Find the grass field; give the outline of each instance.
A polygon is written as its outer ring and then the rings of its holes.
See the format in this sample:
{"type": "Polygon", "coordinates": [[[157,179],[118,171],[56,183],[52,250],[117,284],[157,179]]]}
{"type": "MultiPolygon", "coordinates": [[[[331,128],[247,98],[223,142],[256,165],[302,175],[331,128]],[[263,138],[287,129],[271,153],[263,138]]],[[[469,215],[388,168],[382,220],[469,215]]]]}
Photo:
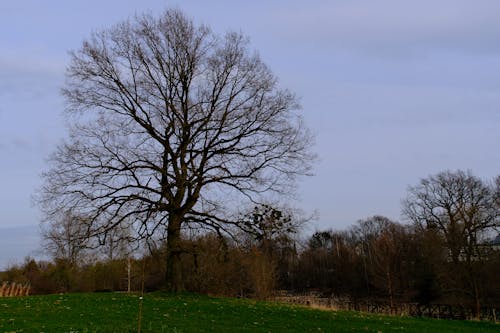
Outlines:
{"type": "MultiPolygon", "coordinates": [[[[446,332],[500,332],[500,325],[483,322],[471,322],[392,317],[346,312],[323,311],[288,305],[240,299],[212,298],[206,296],[153,293],[145,296],[143,302],[142,332],[340,332],[437,332],[441,333],[446,332]]],[[[134,295],[111,293],[95,293],[93,294],[74,294],[39,296],[16,298],[0,298],[0,332],[70,332],[74,333],[109,332],[137,332],[140,298],[134,295]]]]}

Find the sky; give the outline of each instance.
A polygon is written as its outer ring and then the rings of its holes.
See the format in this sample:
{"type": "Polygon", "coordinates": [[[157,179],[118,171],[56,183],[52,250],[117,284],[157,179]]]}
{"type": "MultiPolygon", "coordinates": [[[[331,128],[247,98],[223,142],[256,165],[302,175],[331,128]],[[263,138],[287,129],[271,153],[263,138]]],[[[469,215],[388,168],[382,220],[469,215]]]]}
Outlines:
{"type": "Polygon", "coordinates": [[[279,78],[280,86],[294,91],[300,98],[304,118],[316,141],[314,149],[320,156],[314,167],[314,176],[303,179],[299,184],[297,200],[291,204],[308,213],[316,212],[317,218],[308,227],[309,232],[321,229],[344,229],[360,219],[378,214],[401,222],[401,200],[405,197],[408,186],[417,184],[420,179],[444,170],[470,169],[476,176],[489,180],[500,173],[500,2],[496,0],[447,0],[435,1],[367,0],[321,1],[263,0],[245,1],[75,0],[71,1],[1,0],[0,5],[0,269],[22,261],[25,256],[40,255],[38,231],[39,213],[30,200],[40,183],[40,173],[47,168],[46,159],[67,132],[63,119],[64,101],[60,93],[69,59],[68,52],[77,49],[90,34],[140,13],[158,13],[169,7],[179,8],[196,21],[210,26],[215,32],[240,31],[250,38],[251,45],[279,78]]]}

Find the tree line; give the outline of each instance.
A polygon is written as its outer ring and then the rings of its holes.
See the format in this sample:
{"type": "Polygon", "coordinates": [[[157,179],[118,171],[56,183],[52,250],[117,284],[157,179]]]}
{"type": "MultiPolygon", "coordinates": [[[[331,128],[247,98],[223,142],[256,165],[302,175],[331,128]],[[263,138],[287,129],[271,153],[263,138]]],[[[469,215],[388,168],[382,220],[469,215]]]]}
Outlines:
{"type": "MultiPolygon", "coordinates": [[[[279,290],[294,292],[314,291],[356,302],[369,300],[386,302],[392,307],[401,302],[432,303],[469,306],[479,314],[482,306],[498,307],[500,303],[500,237],[498,233],[500,204],[500,176],[490,183],[477,178],[471,172],[457,171],[445,171],[421,180],[419,184],[409,187],[407,196],[403,202],[404,224],[382,216],[374,216],[360,220],[346,230],[321,230],[307,236],[302,235],[303,219],[289,209],[260,205],[249,211],[239,221],[243,228],[231,237],[213,232],[193,233],[185,229],[180,241],[184,250],[180,258],[180,267],[185,290],[204,293],[245,297],[269,297],[279,290]]],[[[52,262],[37,262],[30,260],[3,273],[1,279],[21,283],[30,282],[34,293],[70,291],[139,290],[143,284],[146,290],[164,289],[167,271],[168,239],[142,245],[143,257],[131,256],[136,250],[124,235],[115,235],[115,242],[104,246],[83,242],[74,228],[80,226],[79,219],[67,215],[63,223],[55,224],[44,234],[46,249],[53,257],[52,262]]]]}

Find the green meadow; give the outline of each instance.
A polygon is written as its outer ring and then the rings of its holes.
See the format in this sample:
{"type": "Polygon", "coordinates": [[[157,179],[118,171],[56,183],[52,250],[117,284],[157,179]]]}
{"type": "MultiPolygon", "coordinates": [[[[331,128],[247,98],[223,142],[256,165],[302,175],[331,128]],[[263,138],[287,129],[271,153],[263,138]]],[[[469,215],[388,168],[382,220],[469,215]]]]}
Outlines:
{"type": "Polygon", "coordinates": [[[349,312],[324,311],[278,303],[241,299],[219,298],[187,294],[179,295],[160,293],[146,294],[141,302],[140,296],[116,293],[94,293],[90,294],[69,294],[7,298],[0,298],[0,332],[70,332],[74,333],[107,332],[138,332],[138,319],[142,302],[141,332],[376,332],[437,332],[441,333],[446,332],[500,332],[500,326],[486,322],[437,320],[416,318],[395,317],[349,312]]]}

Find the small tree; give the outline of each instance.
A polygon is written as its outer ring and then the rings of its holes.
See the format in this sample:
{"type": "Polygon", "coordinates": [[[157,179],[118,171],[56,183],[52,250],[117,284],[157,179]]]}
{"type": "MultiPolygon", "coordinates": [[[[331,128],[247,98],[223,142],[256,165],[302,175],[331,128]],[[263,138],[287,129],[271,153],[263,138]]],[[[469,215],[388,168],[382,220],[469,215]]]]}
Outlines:
{"type": "Polygon", "coordinates": [[[86,226],[89,219],[76,215],[71,211],[63,211],[47,224],[43,226],[42,233],[42,243],[45,250],[53,259],[62,260],[68,262],[70,266],[77,266],[84,258],[90,246],[91,241],[87,232],[86,226]]]}
{"type": "Polygon", "coordinates": [[[88,235],[101,235],[117,227],[130,227],[137,237],[148,238],[166,231],[168,252],[166,283],[172,290],[181,290],[183,283],[180,261],[182,249],[181,232],[186,227],[200,227],[226,231],[238,223],[231,209],[245,201],[260,202],[268,191],[280,194],[291,192],[296,176],[307,174],[311,164],[311,138],[296,111],[299,106],[293,94],[278,87],[276,78],[255,52],[249,50],[247,39],[238,33],[229,33],[221,37],[213,34],[207,26],[197,26],[179,10],[168,10],[158,17],[143,15],[94,34],[74,53],[67,71],[67,83],[63,92],[67,102],[67,112],[71,124],[69,140],[60,145],[50,160],[50,169],[43,174],[44,184],[40,192],[39,199],[46,221],[62,210],[72,210],[77,214],[89,217],[88,235]]]}
{"type": "Polygon", "coordinates": [[[297,254],[293,237],[301,228],[307,219],[303,218],[299,212],[292,212],[290,208],[278,208],[269,204],[262,204],[256,206],[249,212],[245,214],[239,221],[239,225],[243,232],[242,238],[246,240],[241,243],[246,243],[249,252],[245,263],[250,267],[250,275],[253,279],[253,283],[256,288],[256,294],[262,297],[268,296],[276,286],[284,286],[292,273],[293,260],[296,258],[297,254]]]}

